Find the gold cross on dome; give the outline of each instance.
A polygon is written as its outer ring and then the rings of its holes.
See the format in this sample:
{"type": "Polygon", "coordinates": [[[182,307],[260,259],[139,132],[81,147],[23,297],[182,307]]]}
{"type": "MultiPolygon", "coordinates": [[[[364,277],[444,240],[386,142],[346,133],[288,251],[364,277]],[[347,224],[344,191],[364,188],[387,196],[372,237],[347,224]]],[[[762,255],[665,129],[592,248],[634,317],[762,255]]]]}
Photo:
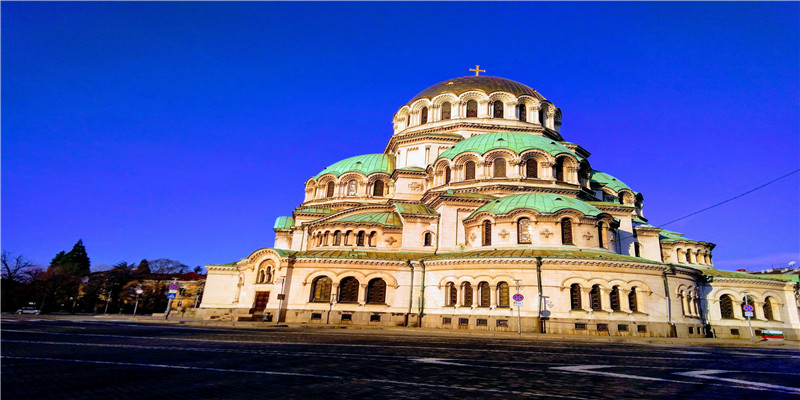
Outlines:
{"type": "Polygon", "coordinates": [[[479,72],[486,72],[485,70],[481,70],[479,67],[479,65],[477,65],[476,64],[475,69],[468,69],[475,72],[475,76],[479,76],[479,72]]]}

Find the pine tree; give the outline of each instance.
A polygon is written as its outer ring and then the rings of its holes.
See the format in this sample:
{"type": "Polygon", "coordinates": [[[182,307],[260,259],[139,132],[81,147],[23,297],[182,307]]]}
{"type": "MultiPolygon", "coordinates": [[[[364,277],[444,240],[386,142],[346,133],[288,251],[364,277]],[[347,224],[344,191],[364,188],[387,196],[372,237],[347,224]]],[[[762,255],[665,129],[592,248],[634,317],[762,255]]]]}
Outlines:
{"type": "Polygon", "coordinates": [[[81,240],[79,240],[68,253],[60,252],[52,259],[50,267],[58,269],[59,271],[75,277],[82,277],[88,275],[90,272],[90,260],[87,255],[86,250],[81,240]]]}
{"type": "Polygon", "coordinates": [[[140,263],[138,265],[135,271],[135,273],[140,274],[147,274],[151,273],[148,260],[144,259],[142,259],[140,263]]]}

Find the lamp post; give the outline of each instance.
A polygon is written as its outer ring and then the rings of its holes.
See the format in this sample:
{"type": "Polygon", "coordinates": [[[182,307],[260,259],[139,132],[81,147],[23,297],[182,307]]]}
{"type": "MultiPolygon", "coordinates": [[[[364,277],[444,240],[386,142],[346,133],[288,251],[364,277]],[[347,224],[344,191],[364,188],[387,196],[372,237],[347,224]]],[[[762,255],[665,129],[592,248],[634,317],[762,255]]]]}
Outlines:
{"type": "Polygon", "coordinates": [[[133,318],[134,316],[135,318],[138,307],[139,297],[143,292],[143,289],[142,291],[141,286],[138,286],[135,291],[136,295],[136,299],[135,306],[133,313],[133,318]]]}
{"type": "MultiPolygon", "coordinates": [[[[748,321],[748,325],[752,341],[755,341],[754,333],[752,327],[750,314],[753,313],[750,311],[745,311],[747,320],[748,321]]],[[[744,300],[745,306],[748,306],[748,292],[744,291],[746,292],[743,292],[744,296],[744,300]]]]}
{"type": "MultiPolygon", "coordinates": [[[[521,306],[517,306],[518,312],[518,334],[522,335],[521,334],[521,306]]],[[[514,280],[516,287],[516,293],[519,294],[520,288],[520,280],[518,279],[514,279],[514,280]]]]}

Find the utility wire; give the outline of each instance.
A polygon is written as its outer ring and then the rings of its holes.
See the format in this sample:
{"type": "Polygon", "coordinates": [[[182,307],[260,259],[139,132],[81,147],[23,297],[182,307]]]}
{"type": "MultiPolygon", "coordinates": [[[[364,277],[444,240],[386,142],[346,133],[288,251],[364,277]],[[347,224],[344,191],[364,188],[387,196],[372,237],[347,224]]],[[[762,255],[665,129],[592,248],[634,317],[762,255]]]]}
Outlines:
{"type": "Polygon", "coordinates": [[[782,176],[772,180],[762,185],[718,203],[705,208],[669,222],[659,225],[662,227],[687,218],[708,210],[729,202],[765,187],[771,184],[789,176],[796,173],[800,172],[800,169],[797,169],[782,176]]]}

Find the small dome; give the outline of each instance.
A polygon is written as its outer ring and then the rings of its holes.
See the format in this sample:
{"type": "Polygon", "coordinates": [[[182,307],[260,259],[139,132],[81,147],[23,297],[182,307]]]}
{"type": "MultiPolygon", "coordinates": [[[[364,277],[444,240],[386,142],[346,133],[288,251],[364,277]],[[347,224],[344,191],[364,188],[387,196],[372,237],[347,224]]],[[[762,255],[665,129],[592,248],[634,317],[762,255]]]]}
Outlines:
{"type": "Polygon", "coordinates": [[[331,174],[338,177],[348,172],[356,172],[361,173],[366,176],[376,173],[383,173],[392,174],[395,169],[395,159],[393,155],[387,154],[366,154],[345,159],[330,165],[313,177],[318,180],[322,175],[331,174]]]}
{"type": "Polygon", "coordinates": [[[487,94],[498,91],[503,91],[511,93],[516,96],[524,95],[528,95],[540,100],[545,100],[536,90],[518,82],[503,78],[488,76],[465,76],[440,82],[424,90],[418,94],[407,103],[410,104],[419,99],[424,98],[430,99],[442,93],[452,93],[457,96],[465,92],[473,90],[478,90],[487,94]]]}
{"type": "Polygon", "coordinates": [[[630,187],[621,181],[614,177],[606,173],[601,172],[596,170],[591,170],[591,181],[595,183],[603,184],[610,189],[614,190],[616,192],[625,189],[633,191],[630,187]]]}
{"type": "Polygon", "coordinates": [[[540,149],[554,156],[561,154],[568,154],[576,157],[578,161],[583,160],[562,144],[552,139],[530,133],[514,132],[495,132],[478,135],[461,141],[457,143],[452,147],[441,154],[437,159],[443,158],[452,159],[458,155],[467,152],[474,152],[482,155],[494,149],[508,149],[518,154],[531,149],[540,149]]]}
{"type": "Polygon", "coordinates": [[[523,194],[511,195],[503,197],[485,204],[472,213],[467,219],[471,218],[481,212],[488,212],[497,215],[507,214],[512,211],[519,209],[527,209],[536,211],[542,213],[554,213],[563,209],[572,209],[589,216],[597,216],[603,212],[594,206],[577,199],[550,193],[525,193],[523,194]]]}

